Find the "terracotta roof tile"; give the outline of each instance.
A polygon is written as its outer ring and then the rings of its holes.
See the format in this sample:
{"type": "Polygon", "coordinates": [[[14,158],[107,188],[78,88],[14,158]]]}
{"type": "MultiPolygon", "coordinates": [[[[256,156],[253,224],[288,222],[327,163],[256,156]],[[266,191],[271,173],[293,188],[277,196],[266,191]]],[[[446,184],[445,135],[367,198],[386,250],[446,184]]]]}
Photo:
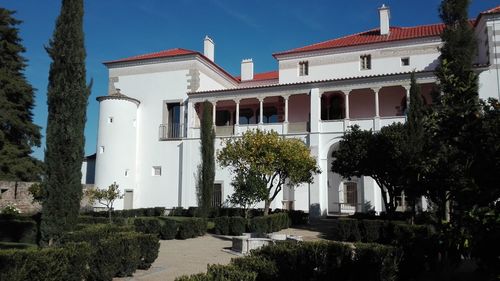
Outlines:
{"type": "Polygon", "coordinates": [[[445,24],[430,24],[432,25],[427,25],[412,27],[391,27],[389,35],[380,35],[380,29],[375,29],[343,37],[322,42],[307,46],[273,54],[273,56],[296,53],[336,48],[354,46],[385,42],[389,42],[403,40],[439,36],[445,28],[445,24]]]}
{"type": "Polygon", "coordinates": [[[104,64],[123,62],[127,62],[134,61],[150,59],[159,58],[173,57],[180,56],[184,55],[197,54],[198,52],[180,48],[176,48],[174,49],[164,50],[158,52],[140,55],[130,57],[111,61],[104,62],[104,64]]]}
{"type": "Polygon", "coordinates": [[[491,14],[500,13],[500,6],[497,6],[497,7],[487,10],[483,12],[480,13],[482,14],[491,14]]]}
{"type": "MultiPolygon", "coordinates": [[[[243,82],[261,81],[264,80],[271,80],[278,79],[279,77],[279,71],[268,71],[270,72],[266,72],[254,74],[254,78],[252,80],[244,81],[243,82]]],[[[237,81],[241,82],[241,78],[242,77],[239,76],[235,77],[237,81]]]]}

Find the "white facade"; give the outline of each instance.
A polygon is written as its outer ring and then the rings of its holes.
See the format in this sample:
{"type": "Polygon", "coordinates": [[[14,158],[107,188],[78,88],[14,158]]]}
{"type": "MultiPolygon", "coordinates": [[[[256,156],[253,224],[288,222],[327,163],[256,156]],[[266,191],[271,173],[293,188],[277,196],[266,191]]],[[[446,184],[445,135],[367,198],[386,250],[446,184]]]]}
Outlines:
{"type": "MultiPolygon", "coordinates": [[[[431,103],[430,93],[436,82],[433,72],[438,63],[441,25],[406,28],[389,28],[387,35],[375,34],[379,40],[373,41],[363,38],[364,34],[381,33],[379,29],[275,54],[279,67],[277,72],[254,74],[251,60],[242,61],[242,78],[232,77],[214,62],[215,45],[210,37],[205,38],[203,53],[181,49],[176,49],[105,63],[109,70],[109,95],[100,97],[100,110],[95,181],[96,186],[104,188],[116,181],[122,190],[133,191],[133,208],[160,206],[170,208],[196,206],[196,172],[200,159],[199,120],[201,103],[207,100],[215,104],[216,149],[220,149],[222,138],[236,137],[246,131],[257,128],[276,131],[283,136],[300,138],[309,146],[323,173],[316,176],[313,184],[301,186],[293,190],[285,189],[273,203],[272,208],[287,207],[309,211],[316,216],[331,213],[374,210],[382,211],[383,206],[380,191],[373,179],[366,177],[348,180],[330,172],[331,153],[347,128],[357,123],[362,129],[376,130],[395,122],[405,122],[410,72],[414,69],[426,102],[431,103]],[[424,35],[416,36],[409,33],[409,29],[416,29],[424,35]]],[[[479,15],[474,27],[478,38],[478,68],[481,98],[500,97],[499,55],[500,49],[500,9],[496,8],[479,15]]],[[[230,172],[218,167],[215,180],[222,188],[222,199],[232,193],[230,172]]],[[[389,10],[380,8],[382,30],[389,26],[389,10]]],[[[117,202],[117,209],[123,208],[123,202],[117,202]]]]}

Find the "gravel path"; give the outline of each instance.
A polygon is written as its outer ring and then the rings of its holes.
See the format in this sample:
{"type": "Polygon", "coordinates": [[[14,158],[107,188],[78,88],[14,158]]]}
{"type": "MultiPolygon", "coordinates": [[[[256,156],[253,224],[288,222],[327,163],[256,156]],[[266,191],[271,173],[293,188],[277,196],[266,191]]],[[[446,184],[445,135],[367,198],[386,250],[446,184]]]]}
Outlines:
{"type": "MultiPolygon", "coordinates": [[[[197,273],[206,272],[207,264],[228,264],[232,258],[238,257],[222,250],[225,248],[230,248],[232,243],[229,238],[219,237],[210,234],[206,234],[205,236],[192,239],[182,240],[161,240],[160,252],[158,257],[149,270],[139,270],[131,277],[112,279],[116,281],[174,281],[176,277],[197,273]]],[[[290,228],[278,232],[280,233],[303,236],[305,241],[318,240],[320,236],[319,232],[302,229],[296,229],[290,228]]]]}

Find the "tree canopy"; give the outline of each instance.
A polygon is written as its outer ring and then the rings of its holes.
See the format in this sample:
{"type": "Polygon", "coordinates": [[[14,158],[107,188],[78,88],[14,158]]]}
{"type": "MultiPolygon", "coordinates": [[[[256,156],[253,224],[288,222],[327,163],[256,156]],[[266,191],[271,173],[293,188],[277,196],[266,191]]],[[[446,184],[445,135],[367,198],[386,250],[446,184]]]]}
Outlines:
{"type": "Polygon", "coordinates": [[[220,166],[229,168],[232,173],[236,176],[244,176],[250,174],[260,177],[266,184],[267,192],[265,200],[264,212],[267,214],[271,203],[276,197],[282,189],[284,185],[295,187],[302,183],[312,183],[314,175],[321,172],[317,164],[315,159],[311,156],[309,148],[300,140],[295,138],[286,138],[280,137],[275,131],[265,132],[260,130],[246,131],[241,138],[230,138],[224,141],[224,147],[218,152],[217,157],[220,166]]]}
{"type": "Polygon", "coordinates": [[[43,163],[30,155],[34,146],[40,146],[40,127],[33,123],[34,89],[25,78],[24,73],[26,66],[26,60],[22,55],[25,51],[20,38],[18,26],[21,22],[13,17],[14,12],[0,7],[0,180],[33,181],[39,180],[43,170],[43,163]]]}
{"type": "Polygon", "coordinates": [[[45,157],[46,169],[46,174],[43,185],[44,197],[42,204],[42,219],[41,224],[42,244],[47,245],[57,244],[63,232],[71,229],[76,223],[82,195],[81,174],[81,167],[84,156],[84,128],[86,120],[87,101],[90,89],[86,84],[86,77],[83,23],[83,0],[63,0],[60,14],[57,20],[53,37],[46,49],[52,60],[50,67],[48,89],[47,93],[48,113],[45,157]]]}

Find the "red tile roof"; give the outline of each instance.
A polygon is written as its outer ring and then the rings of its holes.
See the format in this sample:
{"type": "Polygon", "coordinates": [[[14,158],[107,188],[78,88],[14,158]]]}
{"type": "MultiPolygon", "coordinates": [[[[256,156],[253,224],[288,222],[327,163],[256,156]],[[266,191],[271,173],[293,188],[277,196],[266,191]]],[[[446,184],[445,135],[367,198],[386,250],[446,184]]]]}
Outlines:
{"type": "Polygon", "coordinates": [[[428,25],[412,27],[391,27],[389,35],[380,35],[380,29],[375,29],[343,37],[322,42],[307,46],[273,54],[273,56],[296,53],[336,48],[354,46],[385,42],[399,41],[402,40],[439,36],[445,28],[445,24],[431,24],[433,25],[428,25]]]}
{"type": "Polygon", "coordinates": [[[497,7],[487,10],[483,12],[480,13],[482,14],[491,14],[500,13],[500,6],[497,6],[497,7]]]}
{"type": "Polygon", "coordinates": [[[140,55],[130,57],[111,61],[104,62],[104,64],[123,62],[126,62],[142,60],[158,58],[174,57],[178,56],[187,55],[197,54],[197,52],[185,49],[180,48],[176,48],[174,49],[164,50],[158,52],[140,55]]]}
{"type": "MultiPolygon", "coordinates": [[[[259,81],[266,80],[271,80],[278,79],[279,77],[279,71],[268,71],[270,72],[266,72],[254,74],[254,78],[252,80],[244,81],[243,82],[259,81]]],[[[241,78],[242,77],[239,76],[235,77],[237,81],[241,82],[241,78]]]]}

